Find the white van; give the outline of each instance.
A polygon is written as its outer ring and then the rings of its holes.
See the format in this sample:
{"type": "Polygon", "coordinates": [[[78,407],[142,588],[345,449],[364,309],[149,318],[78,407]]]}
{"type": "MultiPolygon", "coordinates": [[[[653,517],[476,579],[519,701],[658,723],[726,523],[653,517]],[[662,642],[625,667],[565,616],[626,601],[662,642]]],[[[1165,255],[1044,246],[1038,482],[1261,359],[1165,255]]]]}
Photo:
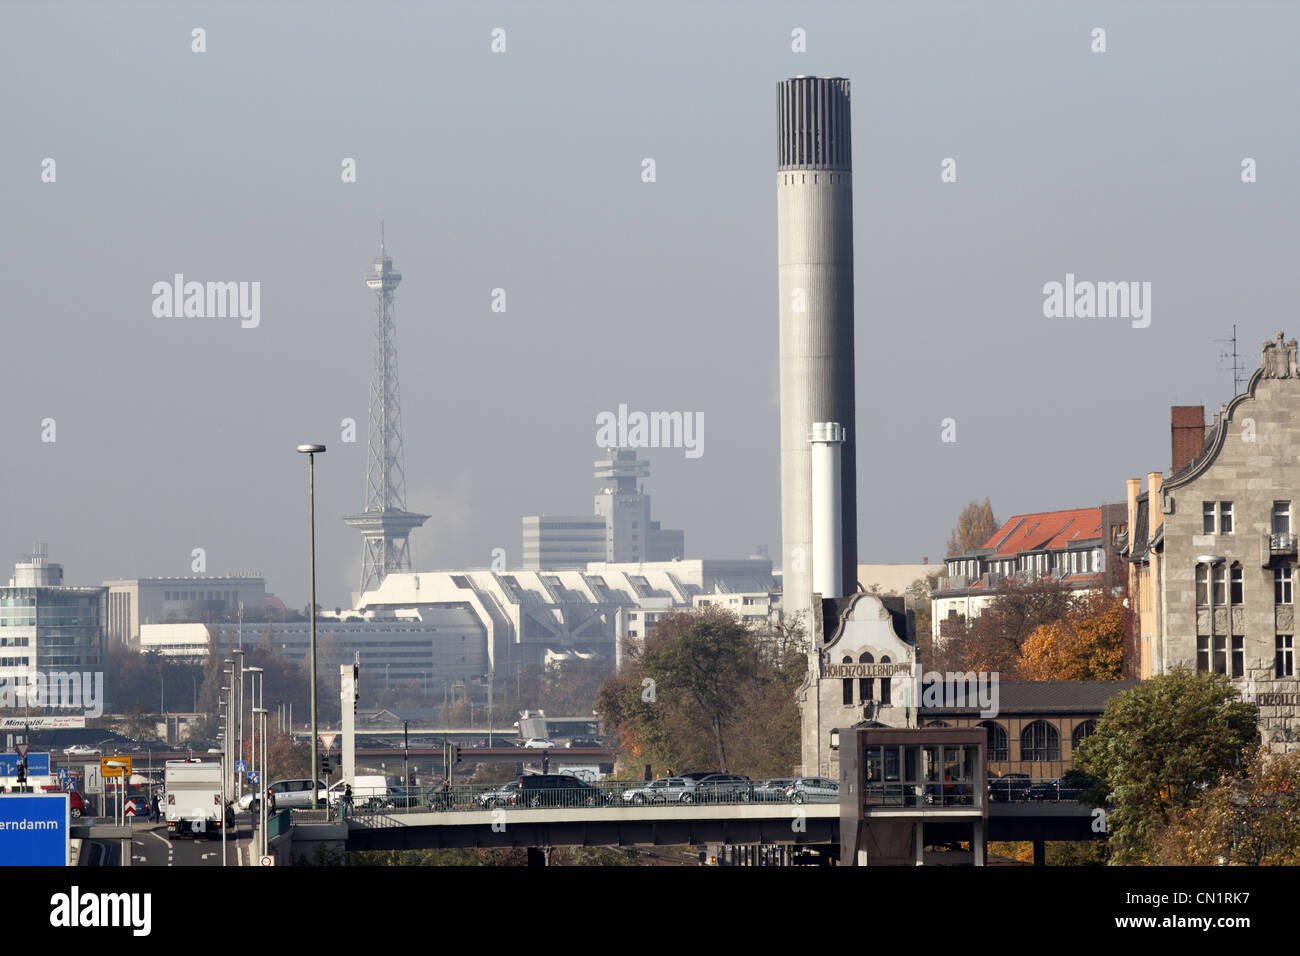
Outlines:
{"type": "MultiPolygon", "coordinates": [[[[356,775],[352,785],[352,803],[354,807],[360,808],[368,805],[379,806],[389,801],[390,791],[386,778],[381,775],[356,775]]],[[[345,781],[339,781],[330,787],[327,793],[329,806],[334,807],[342,798],[345,787],[345,781]]]]}

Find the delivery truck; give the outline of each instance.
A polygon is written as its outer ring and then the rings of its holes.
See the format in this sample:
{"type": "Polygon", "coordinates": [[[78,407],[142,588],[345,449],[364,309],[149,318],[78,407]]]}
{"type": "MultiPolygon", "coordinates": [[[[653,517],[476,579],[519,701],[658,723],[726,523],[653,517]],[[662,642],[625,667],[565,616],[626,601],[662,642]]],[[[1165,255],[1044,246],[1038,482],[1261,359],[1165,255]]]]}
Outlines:
{"type": "Polygon", "coordinates": [[[221,835],[223,825],[229,822],[222,800],[222,764],[189,759],[167,761],[164,771],[164,786],[165,794],[163,808],[169,839],[188,834],[196,839],[202,832],[212,839],[221,835]]]}

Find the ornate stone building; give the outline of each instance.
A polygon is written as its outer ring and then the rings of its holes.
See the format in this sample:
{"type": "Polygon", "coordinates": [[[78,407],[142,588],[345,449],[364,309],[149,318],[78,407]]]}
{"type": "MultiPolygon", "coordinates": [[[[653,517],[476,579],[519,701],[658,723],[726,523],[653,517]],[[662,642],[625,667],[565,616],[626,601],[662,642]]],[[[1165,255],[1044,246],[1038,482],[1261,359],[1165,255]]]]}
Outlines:
{"type": "Polygon", "coordinates": [[[1260,366],[1250,378],[1246,392],[1224,405],[1207,428],[1202,412],[1189,421],[1187,408],[1176,408],[1172,423],[1174,455],[1171,474],[1149,473],[1145,493],[1140,478],[1128,481],[1129,535],[1123,552],[1129,563],[1141,674],[1145,679],[1180,667],[1226,674],[1260,709],[1260,733],[1276,752],[1300,749],[1300,690],[1295,661],[1295,602],[1297,551],[1293,510],[1300,502],[1300,373],[1297,368],[1297,343],[1279,334],[1263,344],[1260,366]]]}
{"type": "Polygon", "coordinates": [[[823,600],[813,595],[813,650],[809,655],[809,672],[797,695],[802,717],[802,775],[840,779],[839,755],[831,743],[831,731],[861,725],[916,728],[916,701],[911,699],[918,666],[911,616],[901,598],[882,598],[860,591],[846,598],[823,600]]]}

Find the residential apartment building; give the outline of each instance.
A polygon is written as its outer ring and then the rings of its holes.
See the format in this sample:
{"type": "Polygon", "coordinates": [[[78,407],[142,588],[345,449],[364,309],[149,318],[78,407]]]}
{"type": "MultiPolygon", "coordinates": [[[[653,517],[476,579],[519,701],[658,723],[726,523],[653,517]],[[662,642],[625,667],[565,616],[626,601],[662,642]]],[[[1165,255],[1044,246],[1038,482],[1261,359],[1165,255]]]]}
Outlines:
{"type": "Polygon", "coordinates": [[[1013,582],[1025,583],[1048,577],[1073,590],[1082,592],[1103,586],[1108,578],[1106,556],[1115,552],[1127,531],[1128,509],[1125,504],[1108,504],[1095,507],[1019,515],[1010,518],[980,547],[946,558],[946,573],[932,593],[932,637],[940,639],[946,622],[975,618],[995,598],[999,589],[1013,582]]]}

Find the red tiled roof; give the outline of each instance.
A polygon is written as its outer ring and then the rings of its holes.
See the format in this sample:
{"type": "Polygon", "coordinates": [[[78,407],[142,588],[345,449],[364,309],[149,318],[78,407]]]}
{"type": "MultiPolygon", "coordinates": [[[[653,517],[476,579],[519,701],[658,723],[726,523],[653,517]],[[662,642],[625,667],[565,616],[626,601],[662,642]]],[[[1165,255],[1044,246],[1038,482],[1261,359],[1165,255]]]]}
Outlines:
{"type": "Polygon", "coordinates": [[[1034,551],[1049,548],[1060,549],[1074,542],[1103,538],[1103,520],[1101,507],[1029,514],[1011,517],[981,547],[994,550],[993,555],[1010,556],[1026,551],[1034,551]]]}

